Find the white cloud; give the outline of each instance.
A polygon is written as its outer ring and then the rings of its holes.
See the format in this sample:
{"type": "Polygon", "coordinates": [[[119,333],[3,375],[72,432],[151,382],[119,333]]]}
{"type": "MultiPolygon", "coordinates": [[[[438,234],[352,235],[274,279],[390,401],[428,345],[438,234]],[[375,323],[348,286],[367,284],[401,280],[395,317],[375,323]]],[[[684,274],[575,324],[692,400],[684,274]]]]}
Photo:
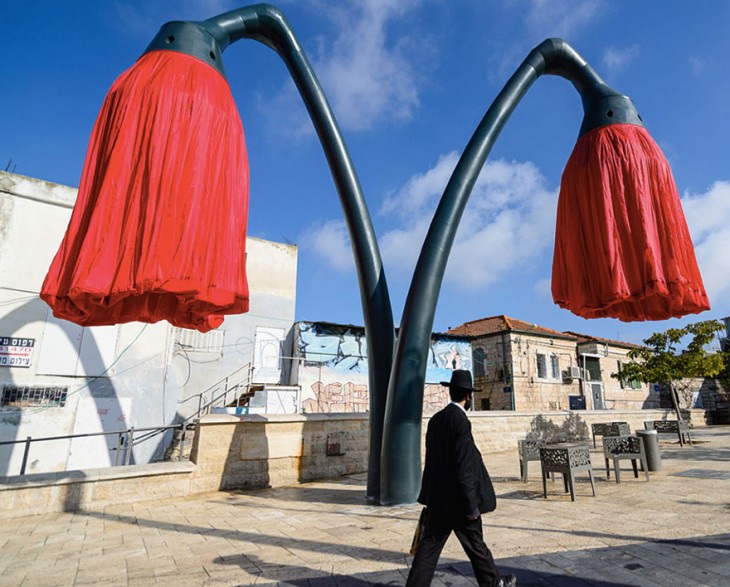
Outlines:
{"type": "MultiPolygon", "coordinates": [[[[316,57],[309,55],[317,75],[341,127],[350,130],[366,130],[383,121],[398,121],[409,120],[419,105],[419,91],[416,72],[409,56],[413,45],[419,42],[406,35],[402,26],[392,38],[388,34],[388,26],[407,15],[408,11],[418,4],[418,0],[350,0],[335,5],[315,3],[315,7],[321,7],[321,14],[333,21],[338,32],[333,41],[324,37],[318,38],[319,49],[316,57]]],[[[299,99],[289,84],[274,100],[278,118],[281,112],[292,112],[289,108],[282,108],[282,104],[292,104],[299,99]]],[[[290,122],[285,125],[278,125],[281,130],[292,127],[298,135],[302,130],[311,131],[311,125],[290,122]]],[[[298,108],[290,117],[305,114],[304,108],[298,108]]]]}
{"type": "Polygon", "coordinates": [[[306,250],[310,250],[320,257],[332,268],[339,271],[348,271],[354,268],[353,254],[345,222],[341,220],[330,220],[320,226],[312,227],[301,236],[300,247],[306,250]]]}
{"type": "Polygon", "coordinates": [[[728,255],[728,244],[730,240],[730,181],[717,181],[703,194],[686,194],[682,199],[682,204],[691,233],[699,266],[711,303],[730,292],[730,255],[728,255]]]}
{"type": "Polygon", "coordinates": [[[638,45],[622,48],[610,47],[605,50],[602,59],[603,66],[609,76],[615,75],[624,70],[629,63],[638,57],[640,50],[638,45]]]}
{"type": "Polygon", "coordinates": [[[395,0],[370,0],[356,3],[356,8],[338,22],[339,33],[327,56],[318,62],[317,67],[323,85],[329,93],[333,108],[344,127],[357,130],[370,128],[378,120],[409,120],[419,103],[415,74],[406,54],[408,39],[399,32],[400,39],[397,43],[389,42],[386,30],[388,22],[403,17],[415,3],[395,0]]]}
{"type": "Polygon", "coordinates": [[[427,208],[431,209],[438,196],[442,193],[457,162],[459,155],[454,151],[441,157],[435,166],[424,173],[411,177],[406,184],[400,191],[386,199],[381,211],[385,213],[395,213],[404,218],[409,218],[413,213],[420,214],[427,208]]]}
{"type": "Polygon", "coordinates": [[[550,37],[562,37],[566,38],[573,37],[588,25],[597,19],[603,10],[606,3],[602,0],[529,0],[528,9],[526,13],[526,24],[532,33],[550,37]]]}
{"type": "MultiPolygon", "coordinates": [[[[545,179],[534,164],[497,160],[486,164],[477,181],[464,213],[449,259],[445,279],[467,288],[476,289],[485,287],[512,271],[530,266],[536,258],[552,247],[558,194],[545,188],[545,179]]],[[[391,224],[391,228],[378,237],[387,277],[392,280],[399,274],[409,278],[413,271],[426,234],[441,196],[459,157],[453,152],[442,156],[432,168],[411,178],[399,191],[388,198],[380,212],[391,224]]],[[[330,220],[320,229],[312,229],[302,240],[302,246],[309,246],[334,269],[347,270],[354,267],[344,222],[330,220]]]]}
{"type": "MultiPolygon", "coordinates": [[[[445,280],[457,282],[464,287],[479,288],[492,283],[516,267],[528,264],[552,243],[557,194],[546,189],[544,178],[532,163],[517,163],[498,160],[486,164],[477,181],[459,226],[459,230],[449,260],[445,280]]],[[[439,199],[457,160],[455,152],[440,158],[433,168],[422,174],[412,177],[403,188],[386,202],[383,211],[391,214],[399,220],[399,226],[385,233],[379,242],[387,272],[412,272],[439,199]]]]}
{"type": "Polygon", "coordinates": [[[539,295],[545,298],[551,299],[552,293],[552,288],[551,290],[552,282],[552,278],[545,278],[535,282],[533,286],[533,290],[539,295]]]}

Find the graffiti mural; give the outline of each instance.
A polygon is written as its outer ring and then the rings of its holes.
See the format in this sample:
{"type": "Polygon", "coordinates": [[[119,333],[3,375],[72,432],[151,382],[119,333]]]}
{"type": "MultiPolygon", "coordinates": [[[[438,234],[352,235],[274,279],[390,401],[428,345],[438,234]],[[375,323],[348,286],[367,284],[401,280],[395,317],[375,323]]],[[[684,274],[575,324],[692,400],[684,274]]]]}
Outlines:
{"type": "Polygon", "coordinates": [[[471,343],[462,339],[455,339],[449,338],[432,339],[429,351],[429,357],[426,375],[426,383],[434,383],[450,380],[452,370],[459,369],[472,370],[471,349],[471,343]]]}
{"type": "MultiPolygon", "coordinates": [[[[295,347],[299,364],[298,381],[302,391],[302,408],[305,413],[367,412],[369,407],[367,352],[367,345],[364,329],[356,326],[325,323],[299,322],[297,326],[295,347]]],[[[430,346],[424,394],[424,412],[429,413],[439,409],[449,402],[448,390],[439,383],[450,380],[452,369],[471,369],[471,343],[466,339],[435,335],[430,346]]]]}
{"type": "Polygon", "coordinates": [[[362,372],[367,373],[367,345],[364,330],[357,327],[318,323],[299,323],[298,336],[298,352],[305,365],[310,366],[326,365],[337,373],[362,372]]]}

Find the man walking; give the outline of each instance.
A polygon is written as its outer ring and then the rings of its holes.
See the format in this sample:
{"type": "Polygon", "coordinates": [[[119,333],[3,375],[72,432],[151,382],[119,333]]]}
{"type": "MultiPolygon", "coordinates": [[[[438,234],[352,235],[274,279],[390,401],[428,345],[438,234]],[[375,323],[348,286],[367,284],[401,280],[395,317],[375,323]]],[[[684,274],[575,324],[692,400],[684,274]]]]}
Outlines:
{"type": "Polygon", "coordinates": [[[431,583],[440,554],[451,532],[455,533],[471,562],[476,579],[481,587],[516,587],[516,578],[513,574],[501,577],[491,553],[483,540],[481,514],[496,509],[496,498],[492,484],[471,432],[471,425],[467,416],[473,390],[471,372],[464,370],[453,370],[451,381],[441,383],[449,388],[451,402],[431,418],[428,425],[426,439],[426,460],[418,502],[426,506],[426,521],[425,528],[406,583],[407,587],[427,587],[431,583]]]}

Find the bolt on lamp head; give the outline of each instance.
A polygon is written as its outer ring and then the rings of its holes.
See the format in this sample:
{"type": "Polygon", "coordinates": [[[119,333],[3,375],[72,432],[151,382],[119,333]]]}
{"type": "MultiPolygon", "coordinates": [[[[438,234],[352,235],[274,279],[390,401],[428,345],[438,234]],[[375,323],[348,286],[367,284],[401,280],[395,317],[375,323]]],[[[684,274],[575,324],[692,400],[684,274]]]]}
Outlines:
{"type": "Polygon", "coordinates": [[[248,288],[245,269],[245,240],[248,205],[249,168],[242,124],[223,72],[219,43],[202,27],[194,23],[169,23],[158,36],[161,47],[151,47],[139,60],[116,80],[106,98],[92,132],[77,199],[66,235],[44,281],[40,296],[52,307],[54,315],[86,326],[136,321],[155,322],[164,319],[177,326],[207,331],[222,324],[223,315],[248,311],[248,288]],[[204,47],[206,51],[192,56],[188,48],[204,47]]]}
{"type": "Polygon", "coordinates": [[[606,85],[585,61],[564,41],[552,38],[541,45],[545,58],[545,72],[567,77],[580,93],[583,101],[584,117],[579,138],[563,173],[558,204],[552,287],[554,302],[584,318],[614,317],[624,321],[661,320],[704,311],[710,307],[696,260],[692,243],[676,186],[667,160],[644,126],[643,120],[630,99],[606,85]]]}

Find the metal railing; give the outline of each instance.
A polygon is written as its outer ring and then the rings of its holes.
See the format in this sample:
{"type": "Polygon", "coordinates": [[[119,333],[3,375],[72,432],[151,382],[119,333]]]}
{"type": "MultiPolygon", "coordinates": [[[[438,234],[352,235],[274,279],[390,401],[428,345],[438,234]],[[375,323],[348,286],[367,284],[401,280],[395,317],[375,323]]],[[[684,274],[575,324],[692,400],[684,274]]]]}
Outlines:
{"type": "Polygon", "coordinates": [[[48,437],[34,438],[29,436],[24,440],[0,441],[0,446],[6,445],[25,444],[20,471],[20,475],[25,475],[31,444],[37,442],[72,439],[86,437],[118,435],[116,447],[112,450],[116,451],[113,466],[120,466],[120,454],[124,452],[123,466],[131,464],[132,451],[133,447],[170,429],[180,429],[181,433],[178,460],[183,460],[185,438],[187,427],[185,422],[177,425],[142,428],[131,427],[127,429],[108,432],[88,433],[48,437]],[[135,439],[135,434],[142,432],[147,433],[135,439]]]}
{"type": "Polygon", "coordinates": [[[181,405],[197,398],[198,402],[197,411],[183,421],[183,424],[187,424],[193,420],[199,418],[203,415],[210,413],[213,407],[224,406],[228,404],[229,395],[234,399],[240,402],[241,394],[237,392],[242,388],[247,391],[250,387],[252,382],[253,365],[250,362],[209,387],[200,393],[193,395],[179,402],[181,405]],[[222,386],[222,392],[216,393],[216,390],[222,386]],[[206,395],[210,395],[210,398],[204,403],[206,395]]]}

